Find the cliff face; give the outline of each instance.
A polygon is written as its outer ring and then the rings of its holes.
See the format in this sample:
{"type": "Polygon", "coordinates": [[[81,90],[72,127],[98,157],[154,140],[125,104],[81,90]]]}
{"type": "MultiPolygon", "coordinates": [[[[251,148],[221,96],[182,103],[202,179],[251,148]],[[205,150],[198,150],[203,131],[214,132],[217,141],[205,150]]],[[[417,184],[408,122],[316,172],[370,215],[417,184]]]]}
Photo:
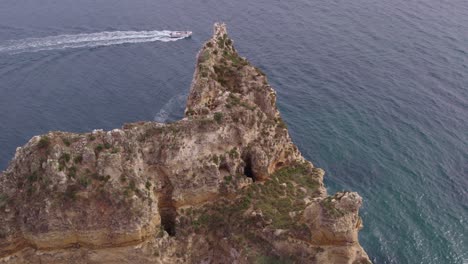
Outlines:
{"type": "Polygon", "coordinates": [[[122,128],[109,131],[96,130],[86,134],[54,132],[32,138],[26,145],[18,149],[7,170],[0,175],[0,263],[268,263],[276,261],[288,263],[371,263],[356,239],[361,223],[358,211],[363,199],[357,194],[348,192],[327,196],[323,183],[324,172],[304,159],[289,137],[287,129],[276,107],[276,94],[261,71],[239,56],[227,34],[224,24],[216,24],[213,37],[206,43],[198,54],[196,68],[184,118],[177,122],[169,124],[146,122],[127,124],[122,128]]]}

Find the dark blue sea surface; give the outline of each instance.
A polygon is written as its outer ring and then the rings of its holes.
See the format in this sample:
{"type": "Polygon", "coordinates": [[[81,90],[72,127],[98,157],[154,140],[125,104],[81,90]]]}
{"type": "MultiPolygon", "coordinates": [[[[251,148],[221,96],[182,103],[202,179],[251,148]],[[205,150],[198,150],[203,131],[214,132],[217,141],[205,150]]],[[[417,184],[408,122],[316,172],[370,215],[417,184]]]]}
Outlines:
{"type": "Polygon", "coordinates": [[[364,203],[361,213],[365,226],[360,234],[360,242],[375,263],[468,263],[468,0],[352,0],[309,1],[305,0],[234,1],[218,0],[183,1],[129,0],[40,0],[0,0],[0,168],[5,169],[16,148],[26,143],[32,136],[52,130],[83,132],[97,128],[110,129],[139,120],[174,120],[181,117],[193,73],[196,53],[212,32],[213,21],[225,21],[240,53],[263,70],[278,93],[278,104],[293,139],[307,158],[327,171],[325,180],[330,193],[343,189],[357,191],[364,197],[364,203]],[[193,30],[193,38],[168,42],[162,30],[193,30]]]}

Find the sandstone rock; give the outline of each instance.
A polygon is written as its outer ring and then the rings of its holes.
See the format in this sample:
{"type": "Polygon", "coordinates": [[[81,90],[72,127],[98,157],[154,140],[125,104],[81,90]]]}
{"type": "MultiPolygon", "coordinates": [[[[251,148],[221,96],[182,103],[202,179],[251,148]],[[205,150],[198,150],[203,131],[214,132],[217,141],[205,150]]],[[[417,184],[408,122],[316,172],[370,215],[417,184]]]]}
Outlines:
{"type": "Polygon", "coordinates": [[[282,260],[300,263],[364,263],[369,260],[357,241],[357,233],[362,224],[357,212],[363,200],[356,193],[345,193],[326,198],[326,191],[323,184],[324,172],[305,160],[292,141],[276,107],[276,93],[268,83],[265,75],[237,53],[223,23],[215,25],[214,35],[203,47],[199,53],[184,118],[176,123],[137,122],[109,131],[97,130],[83,134],[56,132],[34,137],[24,147],[18,148],[6,171],[0,175],[0,263],[250,263],[262,260],[282,260]]]}

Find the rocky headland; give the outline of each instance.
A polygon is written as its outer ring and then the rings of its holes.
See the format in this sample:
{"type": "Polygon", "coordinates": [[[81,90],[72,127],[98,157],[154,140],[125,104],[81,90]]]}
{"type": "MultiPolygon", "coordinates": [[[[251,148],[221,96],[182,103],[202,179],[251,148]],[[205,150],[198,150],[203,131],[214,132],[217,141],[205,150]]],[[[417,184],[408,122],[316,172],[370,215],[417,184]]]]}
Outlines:
{"type": "Polygon", "coordinates": [[[297,147],[292,143],[285,125],[276,106],[276,93],[268,83],[265,74],[238,54],[223,24],[215,24],[213,37],[205,43],[197,57],[195,72],[183,119],[173,123],[141,122],[126,124],[120,129],[109,131],[96,130],[85,134],[55,132],[33,137],[25,146],[18,148],[6,171],[0,174],[0,263],[351,263],[371,263],[358,241],[358,231],[363,227],[358,212],[363,200],[356,192],[342,192],[329,196],[323,184],[324,171],[303,158],[297,147]]]}

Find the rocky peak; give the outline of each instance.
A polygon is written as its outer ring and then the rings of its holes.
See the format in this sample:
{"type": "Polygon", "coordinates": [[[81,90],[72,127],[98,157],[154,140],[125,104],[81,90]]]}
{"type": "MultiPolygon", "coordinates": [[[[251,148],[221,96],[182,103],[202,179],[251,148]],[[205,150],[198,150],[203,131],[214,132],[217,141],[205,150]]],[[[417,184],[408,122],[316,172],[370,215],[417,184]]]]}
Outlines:
{"type": "Polygon", "coordinates": [[[228,112],[237,110],[230,108],[238,106],[257,107],[270,118],[279,118],[279,114],[276,106],[276,94],[267,81],[265,74],[259,69],[253,66],[244,58],[239,55],[234,47],[234,42],[229,38],[225,24],[216,23],[214,27],[214,33],[211,39],[206,42],[200,52],[198,53],[196,69],[189,96],[186,111],[186,115],[205,115],[214,111],[219,111],[228,112]]]}
{"type": "Polygon", "coordinates": [[[214,33],[212,39],[214,39],[223,38],[226,34],[227,36],[227,28],[225,23],[216,22],[214,25],[214,33]]]}

